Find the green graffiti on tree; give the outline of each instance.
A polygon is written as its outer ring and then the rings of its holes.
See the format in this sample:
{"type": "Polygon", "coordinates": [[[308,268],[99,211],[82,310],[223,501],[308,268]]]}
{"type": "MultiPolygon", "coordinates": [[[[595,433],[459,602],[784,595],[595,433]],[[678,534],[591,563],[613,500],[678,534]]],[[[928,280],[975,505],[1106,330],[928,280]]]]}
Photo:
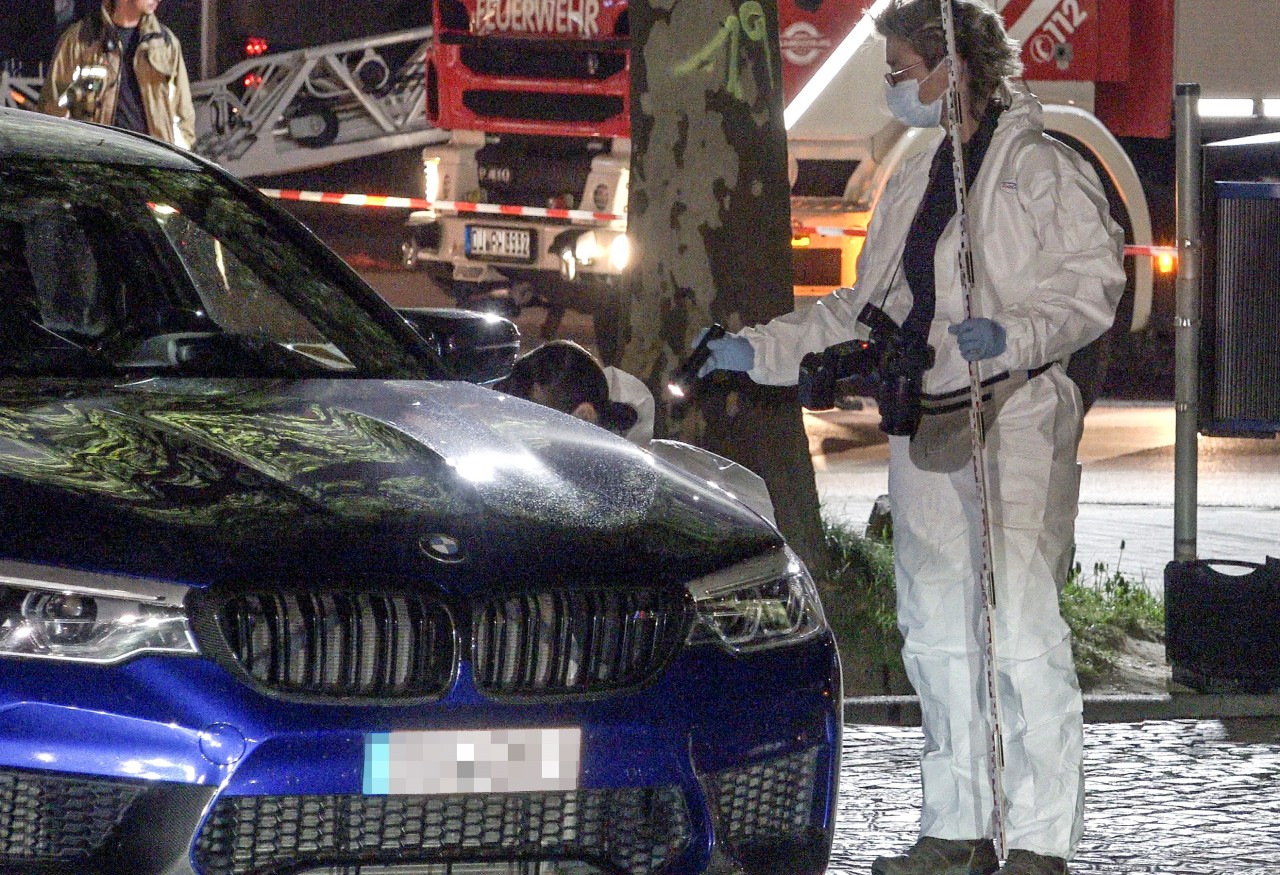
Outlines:
{"type": "Polygon", "coordinates": [[[769,82],[773,82],[773,69],[772,46],[767,38],[768,34],[767,22],[763,8],[757,0],[747,0],[739,6],[737,15],[728,15],[716,35],[692,56],[677,66],[675,72],[677,76],[686,76],[696,71],[704,72],[714,67],[721,53],[727,49],[727,69],[724,90],[737,99],[746,102],[746,97],[741,78],[741,65],[744,56],[748,56],[753,44],[762,51],[769,82]]]}

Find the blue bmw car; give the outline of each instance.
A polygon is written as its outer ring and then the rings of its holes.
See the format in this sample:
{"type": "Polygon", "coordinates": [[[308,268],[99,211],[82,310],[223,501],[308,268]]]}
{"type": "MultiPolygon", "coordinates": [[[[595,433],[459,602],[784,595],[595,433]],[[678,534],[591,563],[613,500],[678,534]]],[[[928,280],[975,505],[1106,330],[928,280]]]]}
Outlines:
{"type": "Polygon", "coordinates": [[[591,425],[458,378],[466,369],[407,323],[295,220],[212,165],[142,136],[0,109],[0,872],[165,875],[597,875],[821,873],[833,832],[841,724],[838,656],[811,578],[776,530],[728,494],[591,425]]]}

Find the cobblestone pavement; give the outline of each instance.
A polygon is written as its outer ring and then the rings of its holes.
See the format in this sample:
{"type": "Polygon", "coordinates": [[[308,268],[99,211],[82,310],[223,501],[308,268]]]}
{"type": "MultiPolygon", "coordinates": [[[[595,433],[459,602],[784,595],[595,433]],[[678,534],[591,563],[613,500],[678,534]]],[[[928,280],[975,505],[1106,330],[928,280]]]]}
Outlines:
{"type": "MultiPolygon", "coordinates": [[[[1086,821],[1084,838],[1070,870],[1075,873],[1195,875],[1275,875],[1280,872],[1280,720],[1151,721],[1125,724],[1089,724],[1085,726],[1086,821]]],[[[918,755],[922,737],[919,728],[846,725],[839,818],[829,875],[868,875],[871,859],[886,852],[897,853],[915,841],[920,801],[918,755]]]]}

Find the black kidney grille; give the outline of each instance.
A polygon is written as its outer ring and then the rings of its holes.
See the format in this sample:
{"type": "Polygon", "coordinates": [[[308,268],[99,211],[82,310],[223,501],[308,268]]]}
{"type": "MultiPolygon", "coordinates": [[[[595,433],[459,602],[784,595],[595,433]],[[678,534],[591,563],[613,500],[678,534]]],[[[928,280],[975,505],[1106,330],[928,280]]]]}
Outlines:
{"type": "Polygon", "coordinates": [[[0,771],[0,866],[9,865],[83,861],[103,845],[145,787],[139,785],[22,771],[0,771]]]}
{"type": "Polygon", "coordinates": [[[237,663],[258,683],[280,692],[328,697],[412,698],[443,695],[452,679],[455,659],[453,624],[445,607],[431,599],[412,594],[342,591],[281,591],[236,595],[219,609],[220,628],[237,663]]]}
{"type": "Polygon", "coordinates": [[[473,668],[477,687],[488,693],[510,696],[571,695],[615,691],[640,684],[661,670],[687,637],[690,620],[688,603],[677,594],[656,591],[584,590],[510,594],[476,606],[473,617],[473,668]]]}
{"type": "Polygon", "coordinates": [[[196,839],[195,859],[201,875],[232,875],[308,871],[316,864],[384,864],[443,863],[454,861],[580,860],[598,863],[604,871],[643,875],[660,872],[689,845],[691,830],[687,809],[678,787],[661,787],[540,793],[367,796],[356,795],[225,797],[218,801],[196,839]]]}

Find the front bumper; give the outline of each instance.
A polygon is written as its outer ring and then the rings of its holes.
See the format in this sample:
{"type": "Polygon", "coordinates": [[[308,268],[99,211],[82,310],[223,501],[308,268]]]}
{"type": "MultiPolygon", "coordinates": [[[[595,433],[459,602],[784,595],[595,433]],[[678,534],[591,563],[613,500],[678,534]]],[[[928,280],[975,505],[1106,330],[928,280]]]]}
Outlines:
{"type": "Polygon", "coordinates": [[[411,213],[406,223],[405,262],[407,266],[426,265],[450,281],[479,284],[494,284],[527,277],[548,276],[594,283],[616,280],[624,271],[611,262],[608,251],[611,243],[625,232],[623,227],[612,225],[585,227],[563,221],[512,216],[466,215],[439,215],[425,211],[411,213]],[[520,255],[480,257],[472,254],[468,239],[477,229],[513,231],[528,243],[528,253],[520,248],[520,255]],[[578,250],[574,243],[578,236],[593,233],[598,243],[593,257],[584,259],[573,257],[578,250]]]}
{"type": "Polygon", "coordinates": [[[445,700],[427,705],[391,707],[286,702],[246,688],[217,665],[199,658],[144,658],[115,668],[27,663],[3,674],[0,719],[0,872],[238,875],[330,871],[333,866],[431,866],[475,873],[525,861],[536,872],[643,874],[705,872],[713,856],[731,858],[742,873],[819,872],[825,867],[833,827],[840,732],[838,659],[829,637],[796,646],[739,658],[710,646],[689,648],[656,680],[640,690],[589,701],[522,704],[485,701],[469,683],[465,670],[445,700]],[[582,742],[578,789],[553,792],[375,795],[362,792],[366,736],[377,731],[580,726],[582,742]]]}

